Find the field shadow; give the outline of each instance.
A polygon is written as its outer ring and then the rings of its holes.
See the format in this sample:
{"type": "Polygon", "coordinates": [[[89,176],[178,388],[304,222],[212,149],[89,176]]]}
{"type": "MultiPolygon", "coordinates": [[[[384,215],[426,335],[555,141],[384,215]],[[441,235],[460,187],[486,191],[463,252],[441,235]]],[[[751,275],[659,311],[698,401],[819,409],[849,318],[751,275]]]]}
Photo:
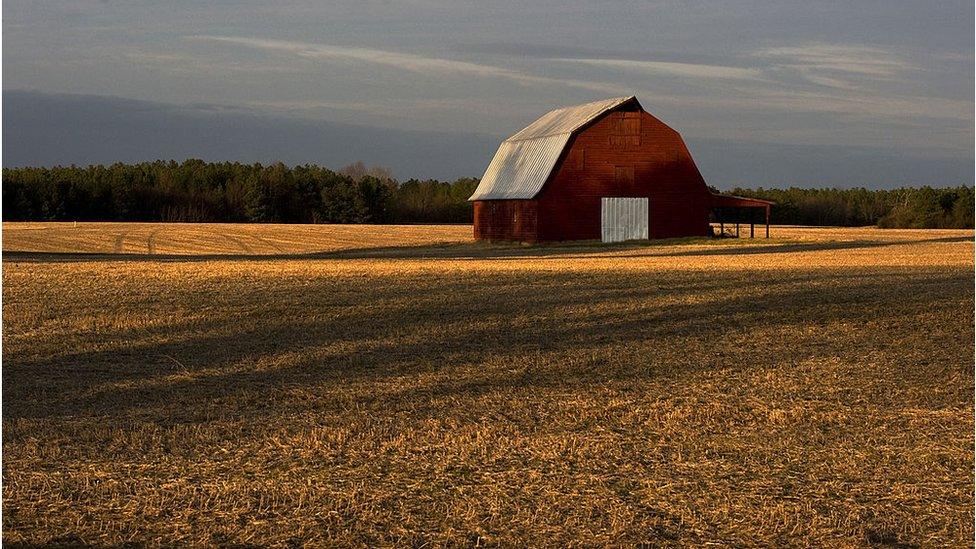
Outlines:
{"type": "Polygon", "coordinates": [[[941,237],[910,240],[867,240],[807,242],[770,240],[763,244],[746,244],[740,239],[696,238],[671,239],[605,244],[598,241],[579,241],[546,244],[488,243],[475,242],[434,244],[411,246],[365,247],[320,252],[264,254],[169,254],[97,253],[5,251],[1,254],[4,261],[35,262],[119,262],[149,261],[168,262],[241,261],[347,260],[382,259],[437,260],[492,259],[505,260],[531,258],[557,258],[565,256],[595,258],[683,257],[787,253],[878,248],[911,244],[973,242],[971,237],[941,237]],[[660,247],[674,248],[658,252],[660,247]],[[701,248],[702,244],[716,247],[701,248]]]}
{"type": "MultiPolygon", "coordinates": [[[[947,287],[971,300],[972,273],[968,270],[936,271],[918,278],[918,269],[894,269],[883,272],[765,274],[760,280],[743,275],[701,274],[638,275],[549,273],[527,280],[524,274],[503,274],[405,278],[377,284],[370,280],[348,280],[352,290],[336,298],[328,287],[302,286],[309,299],[297,310],[277,306],[270,298],[249,318],[217,313],[203,322],[176,323],[165,327],[114,332],[110,339],[126,344],[85,351],[67,351],[56,356],[23,356],[4,350],[4,419],[144,415],[169,421],[204,422],[220,412],[258,419],[284,413],[274,396],[284,391],[331,391],[366,383],[381,387],[404,377],[428,375],[431,383],[382,389],[353,396],[360,407],[385,406],[420,413],[430,409],[432,399],[481,395],[495,391],[536,389],[685,375],[710,368],[754,368],[782,356],[776,349],[721,345],[723,338],[754,330],[774,330],[812,324],[855,325],[864,319],[864,304],[886,304],[874,312],[898,319],[945,304],[947,287]],[[662,363],[615,362],[610,351],[626,347],[706,349],[711,344],[727,349],[724,355],[670,353],[662,363]],[[714,301],[700,298],[731,285],[745,290],[714,301]],[[478,371],[483,364],[497,365],[490,370],[478,371]],[[526,370],[525,365],[548,365],[526,370]]],[[[287,413],[300,413],[303,406],[339,411],[349,401],[312,399],[305,403],[289,400],[287,413]]],[[[778,342],[782,350],[804,345],[802,339],[778,342]]],[[[242,289],[238,299],[243,302],[261,298],[242,289]]],[[[860,353],[863,349],[851,348],[839,352],[860,353]]]]}

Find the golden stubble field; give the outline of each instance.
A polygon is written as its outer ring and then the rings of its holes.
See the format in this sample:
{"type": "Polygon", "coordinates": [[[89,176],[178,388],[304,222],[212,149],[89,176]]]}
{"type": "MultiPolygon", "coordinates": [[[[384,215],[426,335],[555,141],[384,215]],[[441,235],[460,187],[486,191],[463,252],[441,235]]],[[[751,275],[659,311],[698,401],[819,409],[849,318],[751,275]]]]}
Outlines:
{"type": "Polygon", "coordinates": [[[468,226],[402,227],[4,223],[3,230],[3,540],[36,544],[483,546],[705,545],[971,545],[973,537],[973,430],[973,231],[774,228],[771,240],[692,240],[608,246],[577,244],[544,247],[473,244],[468,226]]]}

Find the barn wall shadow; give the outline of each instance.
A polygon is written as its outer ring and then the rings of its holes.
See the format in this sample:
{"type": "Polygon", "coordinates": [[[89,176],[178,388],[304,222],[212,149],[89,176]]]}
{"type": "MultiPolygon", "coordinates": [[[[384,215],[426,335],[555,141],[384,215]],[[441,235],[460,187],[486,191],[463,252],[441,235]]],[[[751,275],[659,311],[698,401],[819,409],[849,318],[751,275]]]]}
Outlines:
{"type": "Polygon", "coordinates": [[[322,252],[291,254],[209,254],[189,255],[167,254],[89,253],[3,251],[3,261],[34,262],[109,262],[155,261],[160,262],[336,260],[351,259],[492,259],[557,258],[567,256],[595,258],[686,257],[785,253],[878,248],[911,244],[973,242],[971,237],[942,237],[911,240],[872,240],[793,242],[771,241],[765,244],[742,244],[732,241],[723,247],[681,249],[692,244],[723,244],[722,239],[685,239],[607,244],[596,242],[576,242],[539,245],[459,243],[412,246],[368,247],[322,252]],[[665,251],[655,251],[660,245],[675,248],[665,251]],[[623,254],[628,251],[640,253],[623,254]]]}

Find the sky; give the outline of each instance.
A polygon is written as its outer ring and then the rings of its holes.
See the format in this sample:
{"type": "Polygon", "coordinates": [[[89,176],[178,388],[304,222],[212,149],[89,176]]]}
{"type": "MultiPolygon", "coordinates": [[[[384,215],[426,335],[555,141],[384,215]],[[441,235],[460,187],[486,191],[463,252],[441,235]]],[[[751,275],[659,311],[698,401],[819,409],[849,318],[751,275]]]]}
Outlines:
{"type": "Polygon", "coordinates": [[[132,162],[159,158],[316,163],[336,168],[359,160],[392,168],[398,179],[481,176],[499,142],[550,109],[616,96],[637,95],[644,108],[682,133],[707,182],[715,186],[828,186],[973,185],[974,175],[974,17],[972,1],[755,2],[505,1],[362,0],[350,2],[308,2],[64,0],[58,2],[10,0],[3,2],[3,166],[132,162]]]}

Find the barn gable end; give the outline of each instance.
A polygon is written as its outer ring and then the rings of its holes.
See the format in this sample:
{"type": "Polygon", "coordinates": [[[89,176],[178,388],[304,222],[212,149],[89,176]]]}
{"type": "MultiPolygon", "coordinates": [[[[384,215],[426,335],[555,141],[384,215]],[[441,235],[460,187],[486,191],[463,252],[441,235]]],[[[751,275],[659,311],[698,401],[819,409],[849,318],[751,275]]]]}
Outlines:
{"type": "Polygon", "coordinates": [[[709,231],[708,219],[712,203],[711,194],[679,134],[643,109],[634,97],[607,100],[550,112],[502,143],[471,200],[475,202],[475,235],[477,239],[534,241],[596,239],[601,235],[601,199],[615,197],[647,198],[649,206],[648,233],[650,238],[706,235],[709,231]]]}

